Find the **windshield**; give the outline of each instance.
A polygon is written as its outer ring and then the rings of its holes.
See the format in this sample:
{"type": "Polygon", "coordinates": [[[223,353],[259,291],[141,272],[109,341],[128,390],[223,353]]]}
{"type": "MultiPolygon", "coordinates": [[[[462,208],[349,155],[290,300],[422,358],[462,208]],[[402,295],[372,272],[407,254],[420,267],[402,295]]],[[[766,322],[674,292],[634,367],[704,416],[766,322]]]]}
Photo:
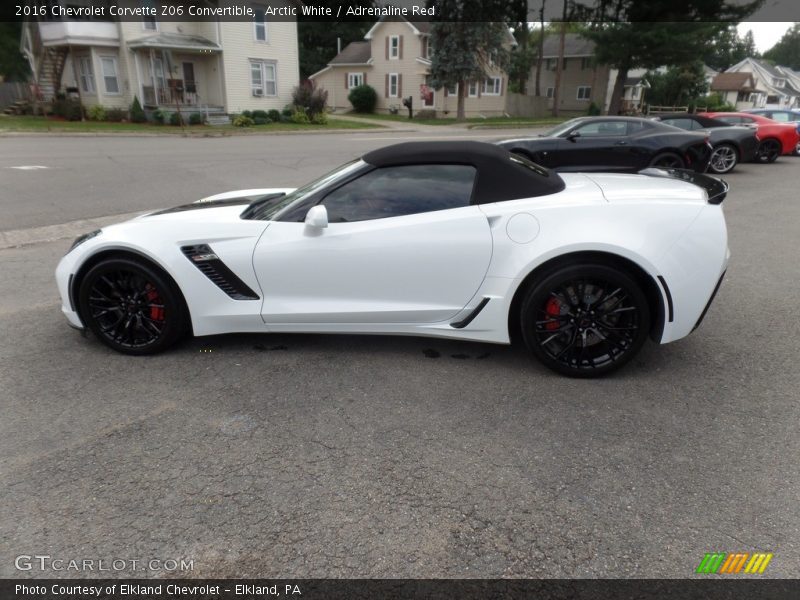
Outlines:
{"type": "Polygon", "coordinates": [[[251,211],[245,211],[249,213],[242,217],[254,220],[272,220],[282,211],[294,203],[309,195],[314,193],[325,186],[347,176],[365,163],[360,159],[356,159],[343,165],[298,189],[283,196],[262,204],[251,211]]]}
{"type": "Polygon", "coordinates": [[[583,118],[575,118],[567,121],[555,127],[547,132],[543,134],[542,133],[543,137],[557,137],[566,132],[580,122],[583,118]]]}

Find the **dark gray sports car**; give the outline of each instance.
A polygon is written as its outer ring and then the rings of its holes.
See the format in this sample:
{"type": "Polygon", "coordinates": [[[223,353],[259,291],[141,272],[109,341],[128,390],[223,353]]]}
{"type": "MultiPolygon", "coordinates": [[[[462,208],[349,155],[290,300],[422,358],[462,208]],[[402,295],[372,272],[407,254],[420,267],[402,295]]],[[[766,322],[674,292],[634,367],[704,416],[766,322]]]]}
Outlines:
{"type": "Polygon", "coordinates": [[[706,172],[712,152],[708,132],[687,132],[652,120],[633,117],[580,117],[563,123],[539,137],[512,139],[497,143],[512,152],[523,156],[543,166],[559,171],[637,172],[648,167],[676,168],[689,169],[699,173],[706,172]]]}

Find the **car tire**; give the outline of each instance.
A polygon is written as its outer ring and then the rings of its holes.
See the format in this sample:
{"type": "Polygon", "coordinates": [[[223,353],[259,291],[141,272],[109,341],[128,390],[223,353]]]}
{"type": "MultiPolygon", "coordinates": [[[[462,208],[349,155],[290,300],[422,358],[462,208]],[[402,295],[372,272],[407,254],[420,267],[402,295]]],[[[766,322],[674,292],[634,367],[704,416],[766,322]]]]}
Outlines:
{"type": "Polygon", "coordinates": [[[780,155],[782,150],[780,142],[774,139],[768,139],[761,142],[758,148],[756,161],[763,164],[767,164],[775,162],[780,155]]]}
{"type": "Polygon", "coordinates": [[[646,296],[634,278],[625,271],[603,264],[584,264],[564,266],[548,273],[528,288],[521,304],[520,322],[523,340],[531,353],[547,367],[563,375],[580,378],[599,377],[610,373],[622,367],[638,353],[650,332],[650,311],[646,296]]]}
{"type": "Polygon", "coordinates": [[[120,257],[103,260],[91,268],[82,279],[78,292],[78,302],[81,317],[84,323],[101,342],[113,349],[126,354],[141,355],[157,353],[171,346],[187,333],[189,320],[183,299],[176,285],[166,274],[140,259],[120,257]]]}
{"type": "Polygon", "coordinates": [[[677,168],[681,169],[685,168],[685,163],[679,155],[673,152],[663,152],[654,157],[649,164],[650,167],[669,168],[677,168]]]}
{"type": "Polygon", "coordinates": [[[715,174],[724,174],[733,170],[738,163],[739,159],[739,155],[737,150],[733,145],[726,143],[722,143],[713,148],[709,164],[708,170],[715,174]]]}

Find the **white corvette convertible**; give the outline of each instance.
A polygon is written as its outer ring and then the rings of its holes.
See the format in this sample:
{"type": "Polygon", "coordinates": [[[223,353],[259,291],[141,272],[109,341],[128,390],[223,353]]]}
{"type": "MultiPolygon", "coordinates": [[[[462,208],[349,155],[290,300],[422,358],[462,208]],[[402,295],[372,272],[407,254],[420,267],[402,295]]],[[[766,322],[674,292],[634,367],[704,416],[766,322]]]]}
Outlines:
{"type": "Polygon", "coordinates": [[[648,337],[663,344],[682,338],[698,327],[721,281],[728,261],[727,232],[721,205],[728,186],[718,179],[685,171],[650,169],[638,175],[556,174],[496,146],[477,142],[421,142],[395,145],[371,152],[298,189],[262,189],[233,192],[141,216],[79,237],[56,270],[63,311],[72,326],[89,329],[105,344],[123,353],[143,354],[161,351],[189,333],[198,336],[236,332],[315,332],[435,336],[507,344],[517,335],[546,366],[571,376],[595,376],[611,372],[632,358],[648,337]]]}

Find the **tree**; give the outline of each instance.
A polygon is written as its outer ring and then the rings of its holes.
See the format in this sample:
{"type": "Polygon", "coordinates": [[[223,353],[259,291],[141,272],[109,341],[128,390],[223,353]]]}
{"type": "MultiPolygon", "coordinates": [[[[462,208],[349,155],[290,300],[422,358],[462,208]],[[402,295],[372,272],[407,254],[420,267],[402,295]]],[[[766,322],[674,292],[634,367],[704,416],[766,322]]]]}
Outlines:
{"type": "Polygon", "coordinates": [[[764,53],[763,57],[772,61],[780,65],[787,66],[793,69],[800,69],[800,23],[795,23],[782,37],[775,45],[764,53]]]}
{"type": "Polygon", "coordinates": [[[670,68],[665,73],[649,72],[643,77],[651,86],[647,93],[651,105],[667,106],[688,105],[693,99],[703,95],[707,92],[707,86],[704,75],[703,64],[700,60],[689,64],[670,68]]]}
{"type": "Polygon", "coordinates": [[[609,109],[609,114],[617,114],[621,111],[624,82],[630,69],[635,68],[653,69],[665,65],[681,65],[690,63],[703,54],[709,40],[727,27],[727,23],[741,19],[752,13],[762,4],[764,0],[753,0],[747,3],[734,5],[720,0],[650,0],[644,3],[633,0],[619,0],[613,3],[602,2],[597,9],[581,12],[583,19],[594,23],[582,34],[596,43],[596,58],[599,63],[608,65],[617,69],[609,109]],[[684,20],[675,21],[678,17],[684,20]]]}
{"type": "Polygon", "coordinates": [[[0,22],[0,76],[3,76],[6,81],[26,81],[30,74],[29,66],[26,60],[19,50],[20,39],[22,30],[22,22],[0,22]]]}
{"type": "Polygon", "coordinates": [[[718,71],[723,71],[746,58],[758,56],[754,43],[752,31],[748,31],[744,37],[739,36],[736,24],[731,22],[714,37],[708,40],[706,48],[701,57],[705,64],[718,71]]]}
{"type": "Polygon", "coordinates": [[[503,42],[507,40],[508,30],[504,22],[482,22],[450,21],[432,23],[430,29],[430,44],[434,51],[431,59],[430,76],[430,83],[434,88],[458,86],[457,111],[457,120],[465,120],[464,104],[465,92],[469,81],[482,81],[487,77],[490,64],[504,66],[508,61],[508,52],[503,49],[503,42]]]}
{"type": "Polygon", "coordinates": [[[507,71],[509,79],[509,91],[513,91],[524,94],[532,66],[536,58],[537,53],[533,45],[533,37],[527,21],[510,23],[517,46],[512,49],[509,56],[507,71]]]}

